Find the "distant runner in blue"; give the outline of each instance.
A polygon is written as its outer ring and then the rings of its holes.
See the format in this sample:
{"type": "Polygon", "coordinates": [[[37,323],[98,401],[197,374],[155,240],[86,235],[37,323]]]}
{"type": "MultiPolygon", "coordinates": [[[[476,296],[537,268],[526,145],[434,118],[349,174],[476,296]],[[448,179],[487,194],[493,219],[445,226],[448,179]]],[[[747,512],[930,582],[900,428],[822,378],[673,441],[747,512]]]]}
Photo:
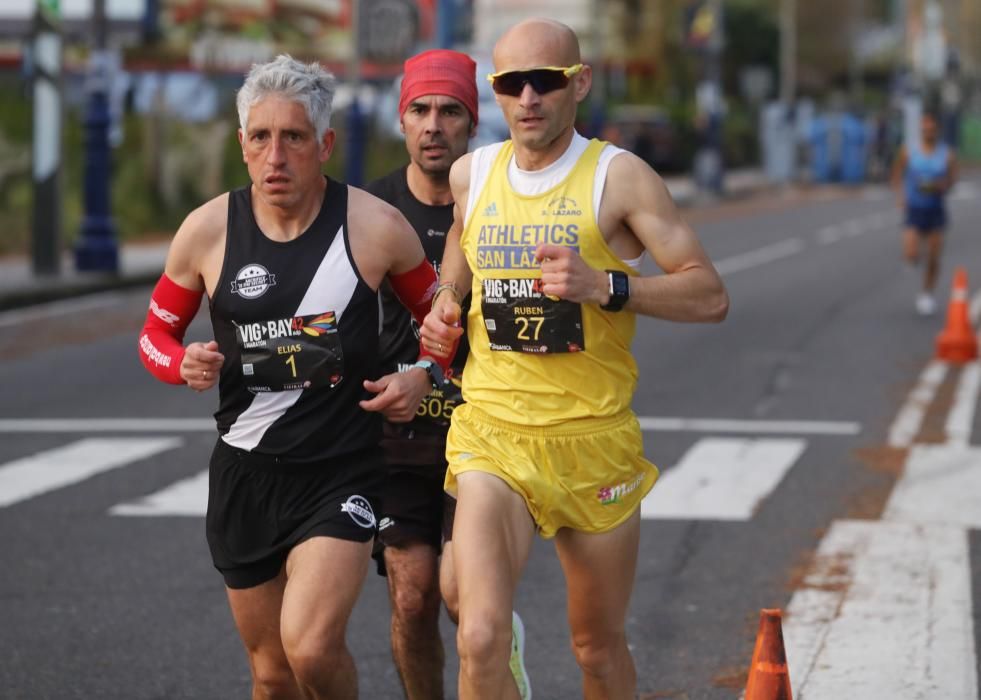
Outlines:
{"type": "Polygon", "coordinates": [[[920,142],[901,149],[895,162],[892,177],[893,187],[897,190],[899,207],[905,212],[905,225],[903,247],[905,259],[915,266],[925,245],[927,255],[922,289],[916,299],[916,310],[922,315],[932,315],[936,310],[936,302],[933,294],[939,271],[939,263],[943,245],[943,235],[947,222],[945,197],[955,183],[957,175],[957,164],[953,149],[939,140],[939,124],[937,115],[925,111],[921,118],[920,142]]]}

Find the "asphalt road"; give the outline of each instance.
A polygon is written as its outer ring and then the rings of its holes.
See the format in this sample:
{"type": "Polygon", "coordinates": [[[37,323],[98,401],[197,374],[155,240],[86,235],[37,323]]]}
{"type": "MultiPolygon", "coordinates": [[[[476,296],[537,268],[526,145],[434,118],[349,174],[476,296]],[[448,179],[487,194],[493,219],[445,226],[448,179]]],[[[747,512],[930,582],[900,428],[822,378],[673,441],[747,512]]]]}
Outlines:
{"type": "MultiPolygon", "coordinates": [[[[919,278],[900,259],[898,214],[881,188],[776,193],[689,211],[688,216],[723,275],[733,301],[729,318],[719,326],[698,326],[639,319],[635,349],[641,373],[634,410],[645,419],[647,456],[662,468],[665,500],[645,510],[640,558],[628,627],[642,698],[736,698],[744,684],[760,607],[787,607],[813,565],[815,552],[835,521],[880,519],[907,453],[889,442],[890,428],[933,355],[955,264],[964,265],[975,288],[981,281],[981,181],[966,182],[951,203],[952,220],[940,287],[940,313],[925,319],[912,308],[919,278]],[[701,500],[683,500],[684,483],[667,479],[707,461],[714,469],[693,481],[706,489],[701,500]]],[[[56,304],[0,317],[0,698],[220,699],[249,697],[249,673],[217,575],[210,563],[199,513],[175,514],[174,503],[200,503],[199,481],[216,435],[207,423],[217,397],[158,384],[141,368],[135,348],[149,289],[96,295],[69,306],[56,304]],[[65,477],[90,451],[101,455],[103,466],[65,477]],[[185,480],[183,497],[153,499],[185,480]],[[108,452],[118,457],[111,467],[104,464],[108,452]]],[[[577,668],[569,651],[561,573],[551,543],[538,541],[517,596],[528,634],[527,661],[536,699],[580,698],[577,668]]],[[[349,641],[359,667],[362,698],[401,698],[387,643],[388,605],[384,582],[371,573],[350,625],[349,641]]],[[[960,612],[976,630],[981,577],[978,531],[969,528],[969,596],[960,612]]],[[[915,442],[927,442],[954,401],[949,385],[930,406],[915,442]]],[[[448,695],[455,698],[453,629],[444,619],[448,695]]],[[[976,689],[975,631],[960,648],[976,689]]],[[[210,338],[203,313],[189,331],[189,340],[210,338]]],[[[968,414],[976,441],[980,435],[977,414],[968,414]]]]}

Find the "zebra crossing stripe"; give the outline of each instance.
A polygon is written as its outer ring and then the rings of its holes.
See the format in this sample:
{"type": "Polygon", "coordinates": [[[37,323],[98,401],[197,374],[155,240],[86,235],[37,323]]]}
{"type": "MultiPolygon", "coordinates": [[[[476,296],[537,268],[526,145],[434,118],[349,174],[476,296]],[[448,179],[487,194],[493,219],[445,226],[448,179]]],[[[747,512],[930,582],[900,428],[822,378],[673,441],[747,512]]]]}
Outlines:
{"type": "Polygon", "coordinates": [[[110,514],[121,516],[201,516],[206,515],[209,483],[209,474],[207,470],[194,476],[181,480],[166,488],[137,501],[118,504],[110,509],[110,514]]]}
{"type": "Polygon", "coordinates": [[[159,453],[179,447],[184,443],[181,438],[118,438],[114,439],[88,438],[0,465],[0,507],[5,507],[59,488],[80,482],[100,473],[137,462],[159,453]]]}
{"type": "Polygon", "coordinates": [[[760,439],[730,438],[704,438],[695,443],[684,455],[677,465],[665,471],[640,506],[643,519],[689,519],[743,521],[751,519],[759,504],[776,487],[803,452],[807,444],[805,440],[788,438],[760,439]]]}

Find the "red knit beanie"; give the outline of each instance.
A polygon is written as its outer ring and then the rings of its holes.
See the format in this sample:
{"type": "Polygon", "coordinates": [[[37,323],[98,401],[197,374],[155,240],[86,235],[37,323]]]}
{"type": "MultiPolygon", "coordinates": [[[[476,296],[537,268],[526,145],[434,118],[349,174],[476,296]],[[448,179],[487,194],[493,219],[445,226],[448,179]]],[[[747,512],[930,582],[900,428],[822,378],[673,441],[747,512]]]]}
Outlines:
{"type": "Polygon", "coordinates": [[[457,51],[442,49],[433,49],[421,53],[406,60],[404,64],[404,72],[399,103],[399,115],[403,114],[411,101],[423,95],[443,95],[452,97],[460,101],[469,112],[475,126],[478,120],[476,73],[476,64],[470,57],[457,51]]]}

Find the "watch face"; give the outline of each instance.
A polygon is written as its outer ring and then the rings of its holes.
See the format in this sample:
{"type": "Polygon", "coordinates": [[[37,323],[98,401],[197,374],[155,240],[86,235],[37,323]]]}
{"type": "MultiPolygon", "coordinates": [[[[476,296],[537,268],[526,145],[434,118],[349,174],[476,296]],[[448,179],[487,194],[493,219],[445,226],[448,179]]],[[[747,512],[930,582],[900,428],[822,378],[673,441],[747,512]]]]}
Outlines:
{"type": "Polygon", "coordinates": [[[613,270],[608,270],[610,285],[610,297],[608,303],[602,306],[603,310],[614,311],[620,311],[629,299],[629,279],[627,274],[621,271],[613,270]]]}
{"type": "Polygon", "coordinates": [[[613,294],[618,297],[625,296],[628,294],[628,279],[626,275],[622,274],[612,274],[612,280],[613,294]]]}

